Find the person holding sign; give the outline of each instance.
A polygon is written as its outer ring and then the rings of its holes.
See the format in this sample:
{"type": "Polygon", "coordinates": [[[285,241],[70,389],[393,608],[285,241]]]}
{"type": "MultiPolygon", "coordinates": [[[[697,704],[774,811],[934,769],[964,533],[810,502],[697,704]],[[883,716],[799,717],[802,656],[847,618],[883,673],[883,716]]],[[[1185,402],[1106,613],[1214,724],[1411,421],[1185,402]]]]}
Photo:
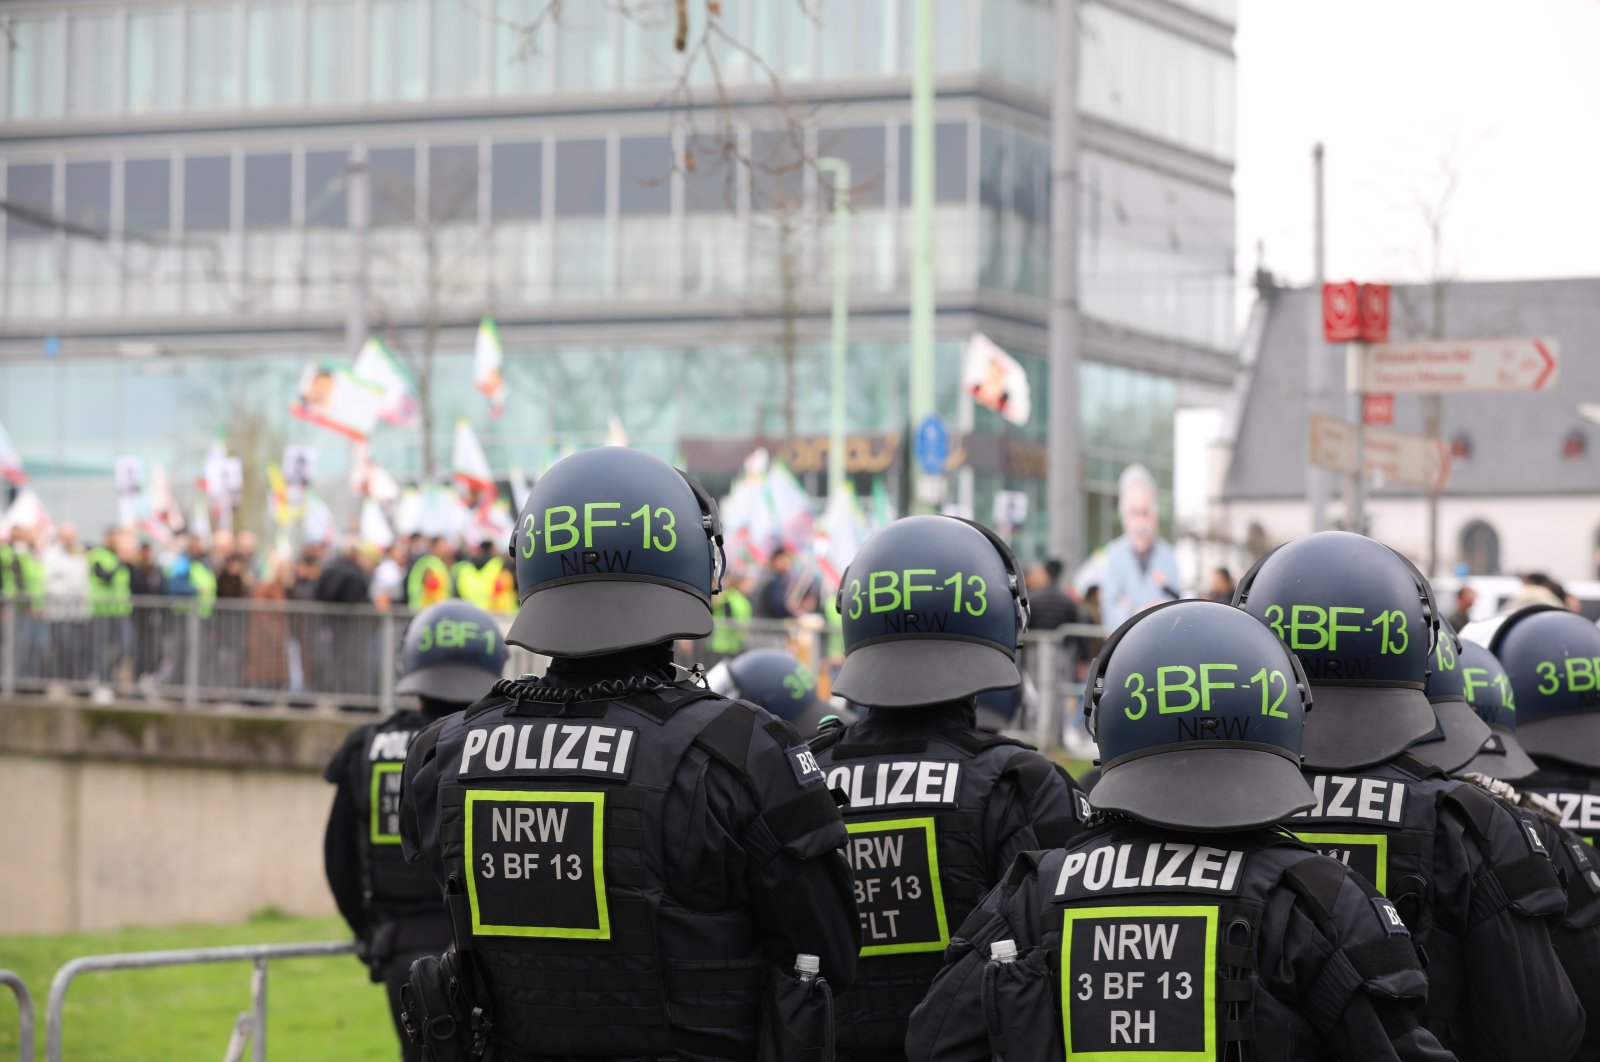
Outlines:
{"type": "Polygon", "coordinates": [[[408,858],[424,859],[445,896],[454,928],[455,951],[412,967],[407,1020],[439,1058],[465,1058],[488,1045],[496,1058],[748,1060],[771,1038],[824,1045],[832,1022],[810,1004],[852,980],[858,939],[844,824],[812,754],[791,726],[758,707],[730,700],[674,672],[672,641],[707,637],[725,558],[715,503],[697,482],[653,456],[610,446],[565,457],[540,478],[524,504],[510,545],[521,603],[507,640],[552,659],[545,675],[502,682],[470,711],[429,728],[413,742],[405,769],[401,831],[408,858]],[[815,1017],[797,1030],[794,1014],[815,1017]]]}
{"type": "Polygon", "coordinates": [[[452,940],[437,886],[424,868],[407,864],[401,853],[399,827],[401,772],[411,737],[430,724],[459,712],[488,692],[503,672],[508,652],[491,617],[465,602],[451,601],[432,606],[415,616],[407,627],[399,663],[398,694],[417,696],[419,708],[400,710],[386,720],[353,729],[323,774],[337,789],[326,829],[324,847],[326,876],[338,907],[356,937],[360,956],[368,964],[373,981],[385,983],[405,1059],[419,1060],[420,1049],[405,1040],[398,995],[414,960],[424,954],[441,952],[452,940]]]}
{"type": "Polygon", "coordinates": [[[868,539],[846,569],[837,596],[846,656],[832,691],[867,710],[863,720],[825,730],[810,742],[829,786],[849,797],[845,813],[863,943],[856,987],[837,998],[840,1062],[900,1058],[910,1016],[939,967],[953,931],[1023,851],[1063,844],[1081,828],[1088,805],[1064,771],[1024,743],[981,728],[976,697],[986,691],[1015,689],[1023,682],[1014,654],[1028,618],[1027,590],[1019,566],[1003,540],[978,523],[945,516],[914,516],[897,521],[868,539]]]}
{"type": "Polygon", "coordinates": [[[1298,837],[1360,872],[1395,904],[1429,957],[1429,993],[1423,1021],[1459,1059],[1543,1062],[1572,1057],[1585,1030],[1585,1014],[1552,944],[1549,925],[1562,918],[1567,902],[1547,851],[1513,813],[1475,785],[1448,777],[1437,762],[1457,758],[1447,711],[1444,743],[1418,745],[1440,722],[1426,692],[1430,670],[1451,657],[1452,644],[1439,656],[1439,606],[1421,572],[1388,546],[1360,535],[1329,531],[1298,539],[1268,554],[1240,581],[1235,603],[1262,622],[1295,653],[1308,674],[1318,702],[1305,732],[1304,768],[1317,802],[1288,824],[1298,837]]]}
{"type": "Polygon", "coordinates": [[[1184,600],[1154,607],[1121,625],[1090,666],[1085,692],[1089,721],[1104,764],[1089,829],[1065,848],[1024,854],[954,936],[945,966],[912,1019],[906,1050],[912,1062],[1184,1059],[1206,1062],[1234,1059],[1447,1060],[1451,1057],[1419,1022],[1428,983],[1405,922],[1363,877],[1287,835],[1277,824],[1317,801],[1297,762],[1311,689],[1296,659],[1254,620],[1230,605],[1184,600]]]}

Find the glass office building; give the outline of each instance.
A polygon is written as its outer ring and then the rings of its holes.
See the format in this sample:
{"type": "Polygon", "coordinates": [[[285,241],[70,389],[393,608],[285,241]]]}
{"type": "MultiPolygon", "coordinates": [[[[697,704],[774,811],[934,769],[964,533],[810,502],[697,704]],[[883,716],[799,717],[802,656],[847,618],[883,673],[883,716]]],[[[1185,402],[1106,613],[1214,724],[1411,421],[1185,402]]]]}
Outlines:
{"type": "MultiPolygon", "coordinates": [[[[548,453],[603,441],[614,415],[635,444],[687,461],[717,487],[757,442],[802,436],[789,450],[802,475],[822,470],[811,436],[826,434],[832,246],[829,179],[810,160],[833,155],[851,163],[849,416],[853,470],[904,480],[909,358],[911,0],[723,0],[723,26],[680,82],[669,3],[566,3],[560,21],[529,30],[544,0],[62,0],[7,5],[12,46],[1,52],[0,412],[49,506],[92,523],[109,514],[110,469],[117,454],[137,453],[189,478],[217,432],[264,462],[285,442],[317,442],[324,476],[338,478],[349,446],[287,415],[296,380],[307,361],[349,358],[352,306],[364,300],[365,326],[414,359],[436,333],[431,383],[437,459],[447,466],[449,424],[471,416],[495,466],[536,469],[548,453]],[[492,422],[470,379],[474,327],[484,314],[500,322],[511,400],[492,422]]],[[[1091,543],[1113,535],[1116,472],[1136,458],[1170,481],[1172,411],[1181,403],[1218,401],[1236,366],[1233,314],[1234,0],[1084,0],[1079,9],[1081,410],[1091,543]]],[[[1020,428],[972,411],[965,484],[980,518],[997,488],[1025,489],[1035,497],[1023,548],[1041,544],[1048,382],[1051,44],[1055,18],[1050,0],[934,0],[936,387],[941,412],[959,422],[959,350],[979,330],[1020,358],[1032,382],[1033,418],[1020,428]]],[[[416,435],[380,428],[374,453],[402,479],[422,470],[416,435]]]]}

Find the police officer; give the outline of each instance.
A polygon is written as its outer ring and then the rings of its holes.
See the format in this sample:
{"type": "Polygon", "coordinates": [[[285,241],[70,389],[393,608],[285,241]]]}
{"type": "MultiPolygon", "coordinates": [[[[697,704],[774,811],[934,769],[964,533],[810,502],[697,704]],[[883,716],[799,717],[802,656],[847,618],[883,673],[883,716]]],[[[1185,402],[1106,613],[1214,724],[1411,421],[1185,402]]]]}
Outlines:
{"type": "Polygon", "coordinates": [[[975,697],[984,691],[1015,688],[1022,680],[1014,655],[1028,616],[1027,593],[1015,560],[1002,540],[979,524],[944,516],[916,516],[897,521],[865,542],[842,577],[839,595],[846,655],[833,688],[853,704],[865,706],[865,718],[847,727],[829,729],[811,741],[830,786],[849,796],[845,811],[863,944],[855,988],[835,998],[840,1060],[898,1057],[906,1038],[906,1023],[938,968],[950,934],[1023,851],[1062,844],[1079,830],[1088,807],[1064,772],[1029,746],[977,725],[975,697]]]}
{"type": "Polygon", "coordinates": [[[848,835],[812,755],[790,725],[675,676],[672,640],[705,638],[723,558],[714,502],[695,481],[651,455],[611,446],[568,456],[542,476],[524,505],[511,545],[522,602],[508,640],[552,658],[545,676],[503,682],[469,711],[427,729],[412,743],[404,783],[402,834],[408,857],[427,860],[451,912],[457,951],[414,967],[410,992],[418,1023],[441,1051],[467,1037],[497,1058],[748,1059],[755,1056],[767,988],[812,955],[827,982],[846,987],[854,971],[858,931],[849,870],[840,853],[848,835]]]}
{"type": "MultiPolygon", "coordinates": [[[[707,686],[715,692],[730,698],[746,700],[768,711],[789,723],[803,736],[815,733],[824,719],[839,715],[816,697],[817,681],[812,671],[791,653],[777,648],[746,651],[733,659],[720,662],[706,675],[707,686]]],[[[847,712],[851,720],[855,714],[847,712]]]]}
{"type": "Polygon", "coordinates": [[[414,959],[423,954],[441,952],[452,940],[437,886],[424,867],[407,864],[402,856],[399,832],[399,789],[409,740],[427,725],[458,712],[488,692],[504,671],[507,654],[499,629],[488,615],[463,601],[449,601],[431,606],[413,618],[406,631],[399,663],[398,694],[418,696],[419,710],[400,710],[384,721],[355,728],[330,762],[323,776],[337,787],[325,834],[325,869],[337,906],[353,931],[373,979],[386,985],[405,1059],[418,1059],[420,1050],[407,1042],[401,1023],[397,995],[414,959]]]}
{"type": "Polygon", "coordinates": [[[1041,1062],[1046,1059],[1242,1059],[1443,1060],[1450,1057],[1418,1020],[1428,984],[1404,921],[1364,878],[1289,836],[1274,825],[1317,802],[1299,767],[1302,732],[1311,697],[1298,661],[1268,632],[1235,608],[1208,601],[1177,601],[1145,610],[1115,631],[1089,669],[1085,703],[1103,764],[1090,829],[1061,850],[1027,853],[961,928],[927,1000],[913,1016],[907,1047],[912,1062],[1041,1062]]]}
{"type": "MultiPolygon", "coordinates": [[[[1432,731],[1438,719],[1424,692],[1438,628],[1438,611],[1425,580],[1409,562],[1379,542],[1344,532],[1322,532],[1284,545],[1262,559],[1238,586],[1237,603],[1266,625],[1298,655],[1316,693],[1317,709],[1308,720],[1304,740],[1305,769],[1318,801],[1288,824],[1298,836],[1357,870],[1393,900],[1430,961],[1426,1025],[1461,1058],[1515,1062],[1569,1058],[1585,1026],[1583,1011],[1553,949],[1545,920],[1560,917],[1566,903],[1552,866],[1515,816],[1474,785],[1450,779],[1435,766],[1405,751],[1432,731]]],[[[1278,693],[1267,690],[1269,710],[1278,693]]]]}
{"type": "MultiPolygon", "coordinates": [[[[1582,769],[1577,760],[1585,755],[1584,744],[1572,731],[1584,729],[1582,700],[1573,696],[1572,685],[1586,686],[1580,669],[1593,665],[1600,654],[1600,633],[1580,616],[1547,606],[1536,606],[1469,626],[1467,634],[1485,639],[1517,661],[1516,678],[1488,648],[1468,641],[1462,654],[1466,692],[1491,728],[1491,739],[1465,770],[1517,786],[1497,787],[1530,826],[1539,831],[1567,890],[1567,909],[1560,923],[1552,927],[1552,938],[1567,974],[1591,1018],[1578,1059],[1600,1059],[1600,855],[1591,844],[1600,820],[1583,814],[1585,796],[1594,789],[1596,771],[1582,769]],[[1580,674],[1575,683],[1567,679],[1567,659],[1580,674]],[[1525,744],[1530,740],[1542,751],[1530,758],[1525,744]]],[[[1600,715],[1586,726],[1600,732],[1600,715]]]]}

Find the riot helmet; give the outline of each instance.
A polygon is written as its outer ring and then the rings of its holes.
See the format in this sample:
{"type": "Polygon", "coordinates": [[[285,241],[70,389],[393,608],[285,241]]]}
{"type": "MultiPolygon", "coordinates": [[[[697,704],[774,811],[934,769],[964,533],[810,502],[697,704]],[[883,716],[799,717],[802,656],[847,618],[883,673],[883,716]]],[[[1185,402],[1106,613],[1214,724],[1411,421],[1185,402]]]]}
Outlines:
{"type": "Polygon", "coordinates": [[[1433,664],[1427,679],[1426,692],[1435,712],[1437,721],[1432,733],[1412,747],[1412,754],[1437,766],[1447,773],[1455,773],[1464,767],[1491,737],[1488,725],[1466,700],[1461,662],[1461,640],[1447,622],[1441,621],[1435,648],[1433,664]]]}
{"type": "Polygon", "coordinates": [[[814,732],[821,720],[832,712],[816,696],[817,681],[810,669],[791,653],[778,649],[757,649],[718,663],[706,676],[707,687],[719,694],[752,702],[790,723],[803,734],[814,732]]]}
{"type": "Polygon", "coordinates": [[[721,590],[722,536],[715,504],[696,480],[651,455],[623,447],[602,447],[563,458],[537,481],[522,509],[510,545],[521,606],[507,637],[511,643],[554,657],[590,656],[682,638],[704,638],[712,632],[711,595],[721,590]]]}
{"type": "Polygon", "coordinates": [[[1486,647],[1500,660],[1508,676],[1517,717],[1517,736],[1524,751],[1592,770],[1600,770],[1600,629],[1581,615],[1551,606],[1535,605],[1511,613],[1495,625],[1486,647]]]}
{"type": "Polygon", "coordinates": [[[1261,559],[1239,583],[1234,603],[1268,626],[1298,657],[1316,693],[1319,710],[1308,723],[1304,739],[1304,762],[1310,768],[1348,770],[1381,763],[1431,733],[1437,721],[1425,691],[1438,625],[1438,612],[1425,579],[1407,559],[1381,543],[1350,532],[1320,532],[1282,545],[1261,559]]]}
{"type": "Polygon", "coordinates": [[[507,648],[498,626],[491,616],[468,602],[452,599],[435,604],[414,615],[407,627],[398,664],[399,676],[396,693],[413,694],[457,704],[472,703],[487,694],[506,668],[507,648]]]}
{"type": "Polygon", "coordinates": [[[1017,645],[1028,619],[1027,595],[1017,562],[1004,541],[979,523],[946,516],[912,516],[897,521],[867,539],[842,577],[836,603],[841,617],[845,657],[833,688],[851,702],[869,707],[896,708],[934,704],[1019,685],[1022,678],[1016,660],[1017,645]]]}
{"type": "Polygon", "coordinates": [[[1489,729],[1490,735],[1474,758],[1464,769],[1508,781],[1520,780],[1536,772],[1537,766],[1527,754],[1516,735],[1517,719],[1514,693],[1504,666],[1488,649],[1474,642],[1464,640],[1460,659],[1465,698],[1489,729]]]}
{"type": "Polygon", "coordinates": [[[1099,746],[1101,773],[1090,798],[1093,805],[1157,825],[1192,831],[1225,831],[1271,825],[1315,804],[1315,797],[1301,771],[1300,750],[1311,693],[1299,660],[1262,625],[1236,608],[1211,601],[1181,600],[1154,606],[1129,619],[1112,634],[1089,667],[1085,688],[1087,722],[1099,746]]]}

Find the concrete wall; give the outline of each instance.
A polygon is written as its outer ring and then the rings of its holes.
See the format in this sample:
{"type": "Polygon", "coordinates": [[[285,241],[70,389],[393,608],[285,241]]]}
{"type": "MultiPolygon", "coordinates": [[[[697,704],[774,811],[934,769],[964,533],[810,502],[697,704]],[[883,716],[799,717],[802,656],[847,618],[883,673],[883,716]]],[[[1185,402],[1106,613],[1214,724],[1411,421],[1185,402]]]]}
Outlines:
{"type": "Polygon", "coordinates": [[[108,707],[0,703],[0,891],[0,933],[53,932],[189,922],[234,922],[269,903],[294,914],[321,915],[335,912],[322,871],[322,834],[333,791],[319,773],[352,724],[328,718],[291,719],[108,707]]]}

